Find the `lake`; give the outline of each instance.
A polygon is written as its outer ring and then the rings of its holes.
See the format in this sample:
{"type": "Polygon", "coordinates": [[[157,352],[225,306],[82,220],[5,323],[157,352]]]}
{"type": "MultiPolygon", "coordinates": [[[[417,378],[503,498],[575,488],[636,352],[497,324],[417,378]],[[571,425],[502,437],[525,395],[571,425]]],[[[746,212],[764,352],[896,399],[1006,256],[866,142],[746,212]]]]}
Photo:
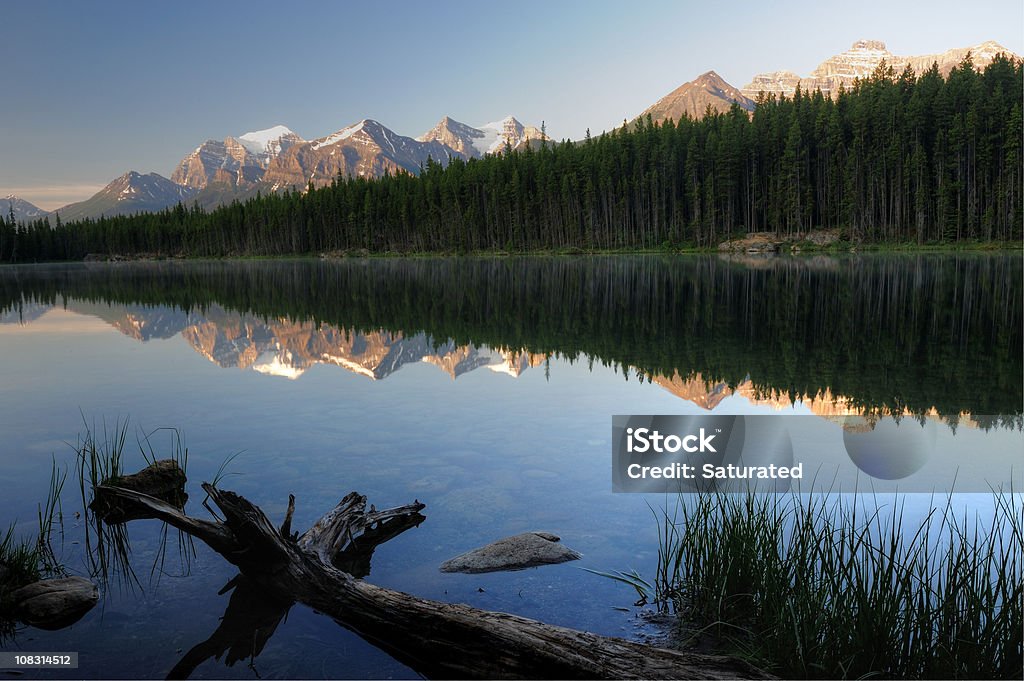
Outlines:
{"type": "MultiPolygon", "coordinates": [[[[627,587],[582,569],[654,571],[658,533],[652,510],[675,502],[664,494],[612,493],[612,416],[617,414],[766,415],[801,419],[793,450],[840,463],[882,489],[895,480],[903,492],[953,492],[956,505],[982,508],[991,503],[988,485],[1008,484],[1000,463],[1020,463],[1024,271],[1019,254],[862,255],[833,257],[636,256],[151,262],[0,267],[0,486],[0,519],[30,536],[47,489],[52,461],[73,470],[74,445],[87,428],[102,434],[128,422],[127,469],[144,466],[136,439],[147,433],[158,456],[169,450],[175,428],[188,447],[189,514],[205,517],[199,482],[220,477],[220,487],[242,493],[280,523],[290,494],[297,496],[294,527],[302,531],[353,489],[380,508],[422,500],[426,522],[377,548],[368,581],[428,598],[464,603],[609,635],[639,638],[652,631],[627,587]],[[501,537],[530,530],[551,531],[584,556],[578,561],[522,571],[472,575],[439,573],[443,560],[501,537]],[[842,446],[847,418],[870,424],[893,415],[933,435],[928,456],[897,476],[852,467],[842,446]],[[965,457],[995,452],[995,463],[965,457]]],[[[236,572],[202,544],[181,558],[174,538],[160,567],[161,524],[144,520],[129,524],[135,587],[115,578],[103,586],[101,604],[72,627],[52,632],[27,628],[0,643],[3,651],[79,651],[80,669],[39,675],[93,678],[162,678],[217,628],[231,596],[217,594],[236,572]]],[[[417,673],[330,619],[296,604],[254,657],[202,659],[189,669],[193,678],[414,678],[417,673]]],[[[70,573],[90,575],[77,481],[71,475],[62,496],[63,530],[54,547],[70,573]]],[[[914,512],[925,513],[932,502],[928,494],[909,494],[914,512]]]]}

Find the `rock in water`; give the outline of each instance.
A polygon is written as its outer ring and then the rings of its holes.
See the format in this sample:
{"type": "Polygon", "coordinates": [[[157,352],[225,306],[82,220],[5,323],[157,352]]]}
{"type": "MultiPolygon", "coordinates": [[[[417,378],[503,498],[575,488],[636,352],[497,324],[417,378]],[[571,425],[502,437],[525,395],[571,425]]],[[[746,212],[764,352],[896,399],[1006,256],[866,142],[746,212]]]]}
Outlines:
{"type": "Polygon", "coordinates": [[[562,545],[558,536],[544,532],[529,532],[501,539],[448,560],[439,567],[442,572],[480,573],[507,570],[517,570],[544,565],[561,563],[581,558],[581,554],[562,545]]]}
{"type": "MultiPolygon", "coordinates": [[[[184,508],[188,496],[185,492],[186,475],[175,460],[167,459],[155,461],[137,473],[103,481],[103,485],[115,486],[146,494],[171,504],[180,509],[184,508]]],[[[107,524],[119,524],[135,519],[149,517],[149,510],[135,504],[116,497],[102,487],[95,489],[95,497],[88,507],[107,524]]]]}
{"type": "Polygon", "coordinates": [[[96,586],[88,580],[78,576],[38,581],[14,591],[11,596],[16,612],[21,620],[30,625],[41,629],[54,630],[71,625],[87,613],[97,603],[99,594],[96,586]]]}

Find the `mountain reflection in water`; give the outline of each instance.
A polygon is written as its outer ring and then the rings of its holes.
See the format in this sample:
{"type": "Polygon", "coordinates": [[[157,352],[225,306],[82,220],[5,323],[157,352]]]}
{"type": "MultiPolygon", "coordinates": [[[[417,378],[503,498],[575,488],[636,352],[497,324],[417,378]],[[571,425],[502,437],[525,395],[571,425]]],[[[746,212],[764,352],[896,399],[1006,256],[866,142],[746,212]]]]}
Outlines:
{"type": "Polygon", "coordinates": [[[1022,401],[1021,260],[1012,256],[975,254],[814,258],[627,257],[148,263],[12,268],[0,270],[0,311],[3,320],[29,323],[51,304],[98,317],[139,341],[180,336],[196,351],[221,367],[237,367],[294,379],[316,364],[332,364],[373,379],[383,379],[410,362],[430,362],[455,378],[482,367],[516,376],[554,356],[615,365],[708,410],[732,394],[781,409],[800,402],[822,416],[864,413],[965,414],[1020,414],[1022,401]]]}
{"type": "MultiPolygon", "coordinates": [[[[4,518],[33,518],[53,465],[74,466],[73,442],[85,423],[98,432],[123,417],[160,447],[170,425],[188,435],[191,515],[202,515],[200,481],[226,478],[224,486],[256,502],[278,523],[292,493],[296,498],[295,528],[302,529],[354,488],[387,506],[422,500],[428,521],[378,550],[368,581],[426,598],[462,603],[598,633],[635,638],[639,632],[633,610],[632,590],[578,569],[655,571],[659,536],[650,509],[669,508],[666,495],[615,494],[609,477],[610,418],[625,413],[755,412],[746,425],[787,420],[793,453],[809,470],[864,471],[884,502],[888,489],[957,490],[953,495],[908,494],[907,519],[928,517],[935,498],[958,509],[992,506],[991,490],[1019,460],[1020,431],[989,427],[982,414],[1022,419],[1022,264],[1018,255],[960,254],[794,258],[630,257],[293,260],[0,266],[0,402],[9,425],[0,468],[4,518]],[[504,536],[535,530],[553,531],[583,556],[579,564],[488,575],[453,575],[437,571],[443,561],[504,536]],[[920,414],[891,438],[878,414],[920,414]],[[839,418],[763,419],[767,408],[839,418]]],[[[159,579],[143,596],[105,589],[105,604],[68,630],[32,633],[4,649],[88,650],[87,667],[40,677],[162,678],[178,674],[201,678],[416,678],[416,671],[304,606],[246,603],[246,590],[215,596],[236,571],[201,548],[187,579],[159,579]]],[[[150,574],[159,556],[161,527],[143,522],[132,526],[133,563],[138,574],[150,574]]],[[[64,558],[73,569],[83,565],[84,529],[68,507],[64,558]]],[[[132,441],[129,468],[143,465],[132,441]]]]}

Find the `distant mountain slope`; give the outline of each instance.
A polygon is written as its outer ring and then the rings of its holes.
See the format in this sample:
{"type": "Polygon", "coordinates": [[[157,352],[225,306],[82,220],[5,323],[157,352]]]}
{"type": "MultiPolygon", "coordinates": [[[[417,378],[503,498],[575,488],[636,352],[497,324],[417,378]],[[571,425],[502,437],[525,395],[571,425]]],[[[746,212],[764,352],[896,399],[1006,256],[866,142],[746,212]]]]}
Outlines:
{"type": "Polygon", "coordinates": [[[480,158],[490,153],[501,153],[508,145],[514,150],[521,149],[532,142],[538,142],[543,139],[549,139],[544,132],[536,127],[525,125],[510,115],[498,121],[485,124],[477,128],[472,127],[454,120],[447,116],[440,121],[436,127],[416,139],[423,142],[437,141],[442,143],[456,151],[465,158],[480,158]]]}
{"type": "Polygon", "coordinates": [[[315,186],[327,185],[339,175],[354,177],[378,177],[386,173],[407,172],[416,174],[429,157],[444,164],[458,152],[438,141],[423,142],[397,134],[377,121],[366,119],[324,137],[292,146],[270,161],[263,179],[263,186],[271,192],[290,187],[304,189],[310,182],[315,186]]]}
{"type": "Polygon", "coordinates": [[[57,211],[62,221],[66,222],[80,219],[158,211],[183,201],[187,202],[196,193],[195,189],[177,184],[155,173],[144,175],[134,171],[130,171],[112,181],[99,192],[87,200],[65,206],[57,211]]]}
{"type": "Polygon", "coordinates": [[[169,180],[157,174],[141,175],[133,171],[117,179],[88,200],[63,207],[57,211],[63,221],[157,210],[185,201],[210,209],[236,201],[243,201],[258,194],[291,188],[303,190],[312,182],[316,187],[328,184],[339,175],[351,177],[378,177],[386,173],[405,172],[417,174],[429,157],[445,165],[452,157],[475,158],[505,149],[506,142],[516,150],[528,144],[538,144],[543,135],[539,129],[525,125],[511,116],[477,129],[446,117],[430,132],[418,139],[402,136],[374,120],[366,119],[320,138],[306,141],[283,125],[219,140],[207,140],[179,162],[169,180]]]}
{"type": "Polygon", "coordinates": [[[8,219],[12,211],[16,222],[28,222],[45,216],[47,212],[31,203],[14,195],[10,195],[0,200],[0,214],[4,219],[8,219]]]}
{"type": "Polygon", "coordinates": [[[982,69],[992,62],[996,55],[1000,53],[1019,59],[1020,57],[994,41],[988,41],[972,47],[956,48],[939,54],[905,57],[895,55],[888,50],[884,42],[873,40],[858,40],[846,51],[825,60],[806,79],[790,71],[780,71],[757,74],[742,90],[742,94],[755,100],[761,91],[791,97],[799,84],[801,90],[812,92],[820,88],[824,93],[834,95],[841,85],[848,89],[856,79],[870,76],[883,60],[898,73],[908,65],[919,75],[937,63],[941,74],[945,76],[971,52],[974,67],[982,69]]]}
{"type": "Polygon", "coordinates": [[[685,83],[664,97],[640,114],[639,118],[646,118],[649,114],[654,122],[662,122],[669,119],[678,120],[684,115],[697,119],[703,117],[709,106],[715,111],[724,113],[728,111],[734,102],[747,111],[754,111],[754,103],[713,71],[708,71],[692,81],[685,83]]]}
{"type": "Polygon", "coordinates": [[[416,138],[419,142],[430,142],[435,141],[444,144],[468,159],[479,156],[478,146],[485,137],[485,133],[481,130],[459,122],[446,115],[433,129],[416,138]]]}
{"type": "Polygon", "coordinates": [[[201,190],[213,184],[244,189],[260,182],[270,161],[295,144],[302,144],[304,140],[285,126],[279,125],[269,129],[247,133],[238,137],[227,137],[223,141],[207,140],[179,163],[169,179],[179,184],[201,190]]]}

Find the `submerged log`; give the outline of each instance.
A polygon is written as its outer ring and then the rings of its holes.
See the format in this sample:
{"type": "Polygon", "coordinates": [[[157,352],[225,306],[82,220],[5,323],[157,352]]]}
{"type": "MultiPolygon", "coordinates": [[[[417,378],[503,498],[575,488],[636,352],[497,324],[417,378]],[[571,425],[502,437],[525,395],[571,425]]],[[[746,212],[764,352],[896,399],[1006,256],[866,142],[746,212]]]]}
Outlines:
{"type": "Polygon", "coordinates": [[[108,493],[147,509],[149,515],[198,538],[237,567],[248,580],[273,592],[279,601],[299,601],[331,617],[426,676],[449,678],[641,678],[761,679],[773,677],[743,661],[727,657],[674,651],[551,625],[520,616],[477,609],[464,605],[433,601],[367,583],[338,567],[352,564],[351,558],[367,559],[375,546],[423,520],[421,502],[382,511],[366,510],[366,497],[352,492],[299,538],[277,529],[260,509],[239,495],[204,483],[203,488],[224,516],[223,522],[192,518],[171,504],[130,489],[107,487],[108,493]]]}

